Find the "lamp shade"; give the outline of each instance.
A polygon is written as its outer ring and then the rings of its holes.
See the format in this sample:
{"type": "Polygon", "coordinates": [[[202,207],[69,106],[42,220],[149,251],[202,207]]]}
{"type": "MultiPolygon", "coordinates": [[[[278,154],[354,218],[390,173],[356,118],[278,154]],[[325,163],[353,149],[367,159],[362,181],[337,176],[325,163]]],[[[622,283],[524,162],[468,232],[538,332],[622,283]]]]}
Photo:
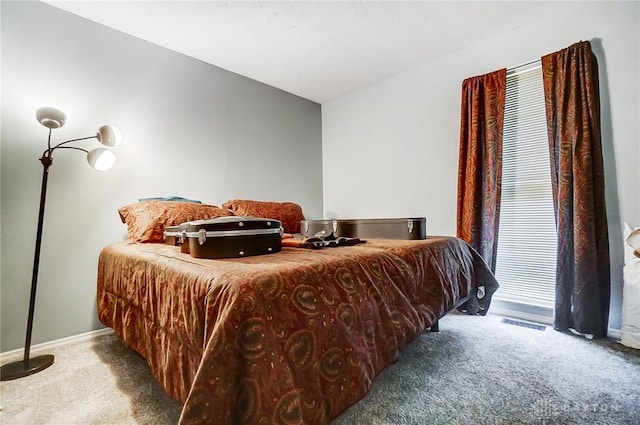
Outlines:
{"type": "Polygon", "coordinates": [[[90,151],[87,155],[87,159],[90,165],[94,168],[99,171],[107,171],[112,168],[116,160],[115,154],[111,151],[105,148],[97,148],[90,151]]]}
{"type": "Polygon", "coordinates": [[[66,119],[66,115],[60,110],[52,106],[46,106],[36,109],[36,117],[39,123],[48,128],[53,129],[62,127],[65,123],[66,119]]]}
{"type": "Polygon", "coordinates": [[[120,132],[115,126],[105,125],[100,127],[96,136],[97,140],[102,144],[109,147],[113,147],[118,145],[121,141],[122,137],[120,132]]]}

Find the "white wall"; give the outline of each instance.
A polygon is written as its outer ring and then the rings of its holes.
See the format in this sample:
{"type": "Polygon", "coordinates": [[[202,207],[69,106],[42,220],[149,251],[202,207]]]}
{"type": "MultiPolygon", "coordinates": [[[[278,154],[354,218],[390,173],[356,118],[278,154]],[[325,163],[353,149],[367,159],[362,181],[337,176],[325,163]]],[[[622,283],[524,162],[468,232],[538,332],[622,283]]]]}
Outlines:
{"type": "Polygon", "coordinates": [[[324,217],[385,217],[418,215],[427,216],[428,234],[455,235],[461,83],[465,78],[520,64],[566,47],[580,40],[590,40],[599,62],[602,108],[602,129],[612,264],[612,297],[610,326],[619,329],[622,279],[622,219],[640,226],[640,2],[580,2],[563,4],[560,14],[540,19],[488,41],[480,41],[440,59],[415,68],[322,105],[324,217]]]}
{"type": "Polygon", "coordinates": [[[107,28],[39,2],[1,2],[2,28],[1,231],[1,352],[22,347],[25,333],[42,169],[38,159],[46,147],[47,130],[35,121],[35,108],[52,102],[68,114],[68,124],[53,133],[53,142],[91,135],[104,123],[118,126],[125,142],[115,149],[119,160],[109,173],[99,173],[88,166],[81,152],[56,151],[50,172],[33,340],[34,344],[85,332],[101,327],[96,314],[95,289],[98,254],[103,246],[126,236],[126,226],[120,222],[116,209],[143,197],[177,195],[219,205],[231,198],[295,201],[301,204],[308,218],[322,217],[321,114],[317,104],[107,28]]]}

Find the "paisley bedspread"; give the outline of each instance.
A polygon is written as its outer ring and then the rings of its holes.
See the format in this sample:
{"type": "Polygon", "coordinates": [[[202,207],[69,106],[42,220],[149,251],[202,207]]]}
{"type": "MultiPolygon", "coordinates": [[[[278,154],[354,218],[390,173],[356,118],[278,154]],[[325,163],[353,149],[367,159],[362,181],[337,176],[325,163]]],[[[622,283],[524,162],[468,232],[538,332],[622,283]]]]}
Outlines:
{"type": "Polygon", "coordinates": [[[97,300],[100,321],[113,329],[122,340],[146,359],[152,372],[170,396],[184,403],[180,424],[327,424],[366,394],[378,372],[397,359],[401,349],[480,286],[484,286],[486,296],[479,302],[487,307],[497,282],[479,255],[459,238],[442,237],[415,241],[371,240],[362,245],[316,250],[285,248],[279,253],[254,257],[220,260],[196,259],[181,253],[177,247],[160,244],[115,243],[104,248],[99,259],[97,300]]]}

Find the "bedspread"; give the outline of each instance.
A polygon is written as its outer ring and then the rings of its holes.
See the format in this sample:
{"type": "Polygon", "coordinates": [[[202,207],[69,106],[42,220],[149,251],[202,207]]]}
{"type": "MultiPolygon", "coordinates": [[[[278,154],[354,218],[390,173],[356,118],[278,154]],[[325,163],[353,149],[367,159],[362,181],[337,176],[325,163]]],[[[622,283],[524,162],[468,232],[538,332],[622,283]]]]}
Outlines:
{"type": "Polygon", "coordinates": [[[160,244],[111,244],[101,252],[98,269],[98,310],[100,320],[147,360],[153,374],[172,397],[184,403],[180,424],[326,424],[364,396],[379,372],[398,358],[399,351],[479,286],[485,286],[484,303],[488,303],[498,284],[478,254],[460,239],[446,237],[415,241],[372,240],[362,245],[314,251],[287,247],[277,254],[225,260],[196,259],[179,252],[179,248],[160,244]]]}

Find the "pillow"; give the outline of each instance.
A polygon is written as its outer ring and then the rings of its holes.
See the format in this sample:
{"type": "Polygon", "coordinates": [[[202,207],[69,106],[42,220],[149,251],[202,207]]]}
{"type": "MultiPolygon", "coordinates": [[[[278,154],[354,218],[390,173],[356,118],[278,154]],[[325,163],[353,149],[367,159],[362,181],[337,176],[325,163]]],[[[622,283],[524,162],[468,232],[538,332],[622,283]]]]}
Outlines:
{"type": "Polygon", "coordinates": [[[631,229],[626,222],[625,226],[629,228],[629,235],[625,238],[628,246],[632,249],[635,256],[640,257],[640,228],[631,229]]]}
{"type": "Polygon", "coordinates": [[[634,229],[624,222],[625,260],[623,270],[623,293],[622,312],[621,343],[627,346],[640,349],[640,255],[635,255],[634,252],[640,252],[640,228],[634,229]]]}
{"type": "Polygon", "coordinates": [[[638,253],[640,253],[640,228],[632,228],[629,224],[625,222],[623,234],[624,246],[625,256],[624,254],[625,264],[634,261],[634,256],[639,257],[638,253]]]}
{"type": "Polygon", "coordinates": [[[298,204],[291,202],[276,202],[249,200],[241,200],[235,199],[224,203],[222,207],[232,210],[235,215],[249,216],[274,219],[281,221],[285,232],[288,233],[300,233],[300,221],[305,219],[301,208],[298,204]]]}
{"type": "Polygon", "coordinates": [[[122,222],[127,224],[129,241],[140,242],[164,242],[164,227],[178,225],[188,221],[234,215],[230,211],[210,205],[188,202],[166,201],[146,201],[129,205],[118,209],[122,222]]]}

